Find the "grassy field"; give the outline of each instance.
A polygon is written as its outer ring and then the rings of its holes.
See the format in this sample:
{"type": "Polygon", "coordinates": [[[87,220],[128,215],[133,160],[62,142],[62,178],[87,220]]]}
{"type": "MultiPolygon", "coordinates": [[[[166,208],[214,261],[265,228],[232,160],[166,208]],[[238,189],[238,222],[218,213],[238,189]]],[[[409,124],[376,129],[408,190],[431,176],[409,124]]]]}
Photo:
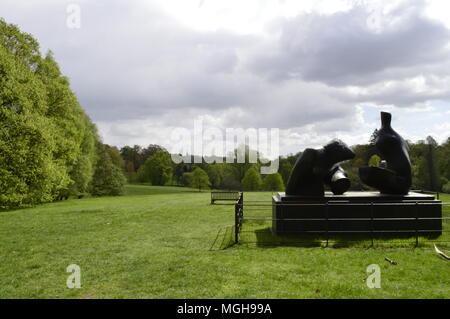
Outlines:
{"type": "MultiPolygon", "coordinates": [[[[348,247],[344,248],[264,247],[259,245],[239,244],[223,250],[210,250],[215,239],[222,244],[228,240],[226,231],[233,222],[234,207],[229,205],[210,205],[210,193],[175,187],[153,187],[138,185],[129,185],[125,196],[117,197],[76,199],[38,206],[33,208],[0,213],[0,298],[450,298],[449,262],[437,256],[431,248],[366,248],[348,247]],[[81,289],[69,289],[66,285],[67,274],[66,269],[70,263],[81,266],[81,289]],[[366,286],[367,268],[371,263],[381,266],[381,289],[370,289],[366,286]],[[385,256],[399,263],[393,266],[384,260],[385,256]]],[[[270,200],[271,193],[245,194],[248,200],[270,200]]],[[[448,197],[442,199],[450,202],[448,197]]]]}

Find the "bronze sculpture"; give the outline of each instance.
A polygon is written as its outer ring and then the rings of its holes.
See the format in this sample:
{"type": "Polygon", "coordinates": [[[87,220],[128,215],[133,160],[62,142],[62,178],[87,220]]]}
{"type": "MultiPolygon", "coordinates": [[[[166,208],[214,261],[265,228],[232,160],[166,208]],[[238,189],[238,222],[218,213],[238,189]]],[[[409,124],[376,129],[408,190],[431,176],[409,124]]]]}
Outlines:
{"type": "Polygon", "coordinates": [[[391,128],[391,114],[387,112],[381,112],[381,117],[382,127],[378,132],[374,143],[377,150],[383,159],[379,167],[363,167],[359,168],[359,174],[361,181],[368,185],[377,189],[384,194],[396,194],[403,195],[408,194],[412,182],[411,171],[411,165],[408,153],[408,147],[406,143],[400,135],[391,128]]]}
{"type": "Polygon", "coordinates": [[[308,148],[303,153],[297,160],[291,172],[286,189],[286,195],[311,196],[324,196],[324,183],[329,184],[334,194],[341,194],[348,190],[350,186],[350,182],[342,168],[336,164],[346,160],[352,159],[355,155],[351,149],[343,142],[339,140],[334,140],[326,145],[321,149],[317,150],[308,148]]]}

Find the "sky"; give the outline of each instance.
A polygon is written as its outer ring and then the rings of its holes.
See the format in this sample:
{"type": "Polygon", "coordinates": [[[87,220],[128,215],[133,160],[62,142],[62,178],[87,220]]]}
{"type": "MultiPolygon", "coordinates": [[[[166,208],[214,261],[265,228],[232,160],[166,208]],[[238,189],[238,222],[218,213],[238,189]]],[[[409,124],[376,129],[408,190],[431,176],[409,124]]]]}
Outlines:
{"type": "Polygon", "coordinates": [[[26,1],[22,0],[1,0],[0,17],[19,26],[21,30],[32,34],[40,43],[42,52],[52,51],[64,74],[68,77],[81,105],[96,124],[104,142],[115,146],[159,144],[171,149],[171,134],[177,127],[193,131],[195,121],[223,131],[227,128],[279,128],[280,154],[296,153],[308,147],[321,147],[333,138],[340,138],[349,145],[367,143],[374,129],[380,127],[380,111],[392,112],[392,125],[404,138],[412,141],[423,140],[430,134],[441,144],[450,134],[450,1],[360,1],[220,0],[166,0],[162,1],[118,0],[75,1],[55,0],[26,1]]]}

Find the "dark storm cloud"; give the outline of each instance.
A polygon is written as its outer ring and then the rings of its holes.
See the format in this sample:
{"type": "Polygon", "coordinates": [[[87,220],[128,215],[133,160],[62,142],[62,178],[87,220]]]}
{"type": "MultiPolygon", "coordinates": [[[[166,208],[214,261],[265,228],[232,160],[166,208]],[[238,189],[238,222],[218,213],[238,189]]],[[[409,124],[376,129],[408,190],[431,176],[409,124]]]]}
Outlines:
{"type": "Polygon", "coordinates": [[[429,71],[431,66],[438,64],[439,66],[450,56],[447,47],[450,37],[450,31],[443,25],[431,20],[423,15],[423,1],[408,1],[386,16],[372,12],[359,5],[348,11],[327,15],[321,15],[316,13],[302,14],[292,19],[279,22],[280,36],[273,50],[256,56],[250,64],[252,70],[268,77],[273,80],[281,80],[297,78],[309,81],[319,81],[335,86],[349,85],[362,86],[376,82],[414,75],[429,71]]]}

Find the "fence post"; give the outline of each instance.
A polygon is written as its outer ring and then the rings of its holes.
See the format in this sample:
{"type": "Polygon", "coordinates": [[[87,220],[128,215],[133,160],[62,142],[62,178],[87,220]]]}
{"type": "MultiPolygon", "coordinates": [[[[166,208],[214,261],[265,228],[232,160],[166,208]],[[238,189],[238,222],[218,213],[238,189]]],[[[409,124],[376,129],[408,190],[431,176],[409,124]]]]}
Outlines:
{"type": "Polygon", "coordinates": [[[373,219],[374,217],[373,206],[373,202],[371,202],[371,210],[370,208],[371,214],[371,244],[373,248],[374,244],[374,240],[373,236],[374,228],[374,223],[373,219]]]}
{"type": "Polygon", "coordinates": [[[239,243],[238,242],[238,238],[239,224],[238,217],[239,219],[239,199],[238,201],[235,205],[235,244],[239,243]]]}
{"type": "Polygon", "coordinates": [[[243,193],[240,193],[239,199],[238,200],[235,205],[235,244],[238,244],[239,240],[239,234],[243,217],[243,193]]]}
{"type": "Polygon", "coordinates": [[[326,247],[328,247],[329,243],[329,213],[328,200],[325,204],[325,209],[326,225],[326,247]]]}
{"type": "Polygon", "coordinates": [[[416,221],[415,225],[416,225],[415,229],[416,239],[416,246],[417,248],[419,243],[418,234],[418,230],[419,226],[418,221],[419,212],[418,208],[418,204],[417,200],[415,205],[416,209],[416,221]]]}

